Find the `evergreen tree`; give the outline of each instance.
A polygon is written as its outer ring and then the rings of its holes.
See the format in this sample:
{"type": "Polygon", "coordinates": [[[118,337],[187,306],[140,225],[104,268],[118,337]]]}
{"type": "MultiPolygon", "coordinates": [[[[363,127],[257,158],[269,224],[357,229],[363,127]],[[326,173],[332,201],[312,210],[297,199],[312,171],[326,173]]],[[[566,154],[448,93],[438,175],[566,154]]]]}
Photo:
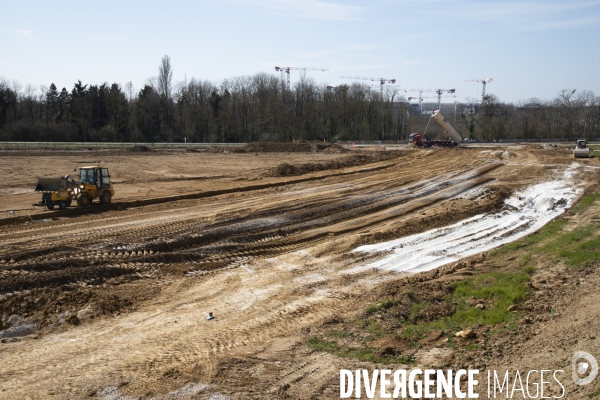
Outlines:
{"type": "Polygon", "coordinates": [[[56,85],[52,82],[49,89],[46,93],[46,122],[47,124],[52,117],[53,122],[57,113],[58,107],[58,102],[59,94],[56,85]]]}

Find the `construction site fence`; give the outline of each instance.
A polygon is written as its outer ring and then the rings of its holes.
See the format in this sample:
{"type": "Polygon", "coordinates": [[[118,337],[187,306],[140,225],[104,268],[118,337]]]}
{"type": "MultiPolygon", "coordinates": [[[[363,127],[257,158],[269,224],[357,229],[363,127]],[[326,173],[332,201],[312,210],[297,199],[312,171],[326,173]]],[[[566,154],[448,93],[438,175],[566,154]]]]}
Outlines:
{"type": "Polygon", "coordinates": [[[134,143],[112,142],[0,142],[0,149],[8,150],[12,149],[25,150],[52,149],[60,150],[73,149],[127,149],[139,146],[144,146],[153,149],[178,149],[197,148],[220,147],[241,147],[246,145],[246,143],[134,143]]]}

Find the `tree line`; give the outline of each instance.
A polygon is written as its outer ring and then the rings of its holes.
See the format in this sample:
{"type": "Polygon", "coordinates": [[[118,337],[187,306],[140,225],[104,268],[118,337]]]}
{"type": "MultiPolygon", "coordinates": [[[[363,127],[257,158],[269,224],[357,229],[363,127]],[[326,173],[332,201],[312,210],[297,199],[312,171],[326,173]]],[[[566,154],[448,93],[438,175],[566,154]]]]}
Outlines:
{"type": "MultiPolygon", "coordinates": [[[[429,124],[428,115],[415,114],[414,110],[397,89],[387,88],[383,94],[366,85],[357,83],[328,87],[303,76],[290,88],[278,76],[264,73],[224,80],[219,83],[194,79],[174,83],[170,58],[166,55],[159,64],[158,76],[148,79],[141,90],[135,90],[130,82],[122,86],[116,83],[95,85],[77,81],[71,89],[29,85],[21,86],[19,82],[0,79],[0,141],[160,142],[233,142],[315,140],[405,140],[411,132],[441,133],[435,124],[429,124]]],[[[486,96],[484,104],[459,104],[450,119],[463,136],[481,140],[516,139],[564,139],[577,137],[600,138],[600,98],[590,91],[562,90],[553,100],[532,99],[515,104],[502,102],[494,95],[486,96]]]]}

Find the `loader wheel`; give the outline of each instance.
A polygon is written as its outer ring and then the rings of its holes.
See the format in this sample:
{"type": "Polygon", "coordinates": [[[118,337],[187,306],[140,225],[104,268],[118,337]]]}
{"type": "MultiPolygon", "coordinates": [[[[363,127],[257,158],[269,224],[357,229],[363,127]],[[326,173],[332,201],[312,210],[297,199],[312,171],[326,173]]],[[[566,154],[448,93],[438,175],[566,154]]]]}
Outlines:
{"type": "Polygon", "coordinates": [[[109,191],[105,191],[101,194],[100,199],[100,203],[103,204],[110,204],[111,202],[111,194],[109,191]]]}
{"type": "Polygon", "coordinates": [[[60,201],[59,203],[59,207],[62,211],[63,210],[67,208],[67,202],[65,201],[60,201]]]}
{"type": "Polygon", "coordinates": [[[89,194],[87,192],[82,192],[78,197],[77,199],[77,203],[79,207],[86,207],[90,206],[91,202],[91,198],[89,194]]]}

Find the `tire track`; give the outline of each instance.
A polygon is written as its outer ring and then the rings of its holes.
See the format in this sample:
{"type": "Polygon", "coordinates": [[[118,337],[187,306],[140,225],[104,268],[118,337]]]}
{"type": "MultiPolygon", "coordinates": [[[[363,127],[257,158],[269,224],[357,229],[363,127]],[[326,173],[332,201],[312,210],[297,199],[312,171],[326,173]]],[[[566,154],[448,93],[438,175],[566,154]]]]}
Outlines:
{"type": "MultiPolygon", "coordinates": [[[[434,176],[430,179],[418,179],[423,172],[415,171],[399,176],[393,168],[362,175],[342,184],[334,182],[310,188],[291,189],[290,193],[303,193],[299,199],[292,199],[275,190],[264,190],[252,197],[237,202],[227,199],[217,199],[205,204],[199,201],[186,201],[187,206],[178,208],[176,212],[160,209],[158,216],[148,212],[153,207],[127,215],[124,220],[116,216],[94,216],[84,223],[70,222],[33,230],[15,230],[15,237],[11,237],[9,228],[0,238],[2,244],[15,247],[28,243],[27,250],[12,253],[11,248],[0,251],[0,271],[11,274],[11,278],[0,284],[0,293],[51,284],[68,283],[80,278],[79,270],[88,272],[97,269],[93,277],[115,276],[113,265],[121,265],[123,261],[178,266],[189,276],[202,275],[218,270],[236,268],[251,259],[270,256],[312,245],[331,236],[346,234],[399,216],[447,198],[453,193],[483,182],[480,177],[501,164],[488,164],[475,169],[458,169],[442,174],[436,173],[444,169],[442,163],[430,166],[428,173],[434,176]],[[69,229],[63,234],[61,228],[69,229]]],[[[122,274],[126,274],[127,268],[117,268],[122,274]]]]}

